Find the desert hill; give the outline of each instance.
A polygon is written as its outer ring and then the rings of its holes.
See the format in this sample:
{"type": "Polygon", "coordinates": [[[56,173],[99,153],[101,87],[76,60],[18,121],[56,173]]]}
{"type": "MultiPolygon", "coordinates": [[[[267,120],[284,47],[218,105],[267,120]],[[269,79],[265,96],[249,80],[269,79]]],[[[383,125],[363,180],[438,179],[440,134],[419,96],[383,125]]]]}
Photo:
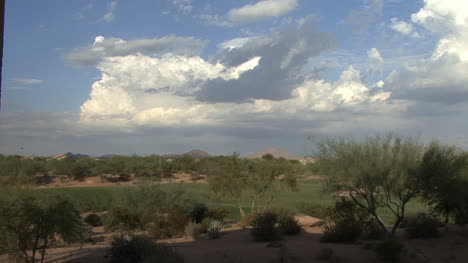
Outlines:
{"type": "Polygon", "coordinates": [[[254,159],[256,158],[260,158],[264,155],[266,154],[270,154],[274,157],[277,158],[281,158],[281,157],[286,159],[295,160],[300,159],[288,151],[287,151],[280,149],[274,148],[270,148],[265,150],[264,150],[248,156],[246,158],[254,159]]]}
{"type": "Polygon", "coordinates": [[[88,158],[91,156],[78,153],[76,154],[69,152],[66,153],[57,155],[50,158],[51,159],[61,160],[65,158],[88,158]]]}

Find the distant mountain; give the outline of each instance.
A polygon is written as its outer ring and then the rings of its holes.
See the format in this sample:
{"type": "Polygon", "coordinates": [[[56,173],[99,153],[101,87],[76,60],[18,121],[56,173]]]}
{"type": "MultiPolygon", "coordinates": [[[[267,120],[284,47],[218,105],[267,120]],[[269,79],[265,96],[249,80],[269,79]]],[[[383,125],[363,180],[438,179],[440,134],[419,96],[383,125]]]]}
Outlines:
{"type": "Polygon", "coordinates": [[[60,154],[50,158],[51,159],[60,160],[66,158],[76,158],[74,159],[83,158],[88,158],[91,156],[78,153],[76,154],[70,152],[66,152],[68,153],[60,154]]]}
{"type": "Polygon", "coordinates": [[[184,155],[188,155],[196,159],[199,159],[211,157],[211,155],[205,151],[197,149],[195,149],[183,154],[184,155]]]}
{"type": "Polygon", "coordinates": [[[278,158],[283,158],[293,160],[298,160],[299,158],[287,151],[280,149],[274,148],[270,148],[265,150],[264,150],[248,156],[246,158],[254,159],[256,158],[260,158],[264,155],[267,154],[271,154],[273,157],[278,158]]]}
{"type": "Polygon", "coordinates": [[[104,155],[103,155],[99,157],[96,158],[100,159],[107,159],[115,156],[119,156],[116,154],[106,154],[104,155]]]}
{"type": "Polygon", "coordinates": [[[195,149],[188,152],[181,154],[175,154],[175,153],[163,155],[163,157],[168,158],[172,158],[174,159],[183,157],[185,155],[191,156],[192,158],[197,159],[201,159],[211,157],[211,155],[205,151],[197,149],[195,149]]]}

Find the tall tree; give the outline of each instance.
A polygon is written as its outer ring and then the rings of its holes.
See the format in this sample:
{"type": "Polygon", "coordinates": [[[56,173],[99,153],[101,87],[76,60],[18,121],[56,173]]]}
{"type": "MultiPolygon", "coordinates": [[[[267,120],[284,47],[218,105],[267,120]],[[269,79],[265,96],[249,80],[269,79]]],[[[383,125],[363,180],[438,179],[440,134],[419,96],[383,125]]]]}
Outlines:
{"type": "Polygon", "coordinates": [[[362,141],[358,141],[351,139],[325,139],[317,143],[318,149],[316,157],[323,174],[328,175],[327,185],[326,189],[328,193],[338,192],[347,194],[352,201],[365,210],[377,221],[383,231],[388,231],[380,215],[381,209],[387,209],[396,217],[390,232],[393,234],[405,216],[407,204],[421,193],[420,184],[418,179],[423,155],[424,145],[414,138],[404,138],[391,134],[383,136],[368,137],[362,141]]]}
{"type": "Polygon", "coordinates": [[[466,192],[468,185],[468,154],[467,154],[453,146],[443,145],[434,140],[429,146],[423,157],[422,171],[423,195],[425,199],[432,207],[435,212],[444,216],[446,224],[449,222],[450,217],[454,217],[459,213],[468,209],[466,202],[468,199],[468,195],[466,192]]]}

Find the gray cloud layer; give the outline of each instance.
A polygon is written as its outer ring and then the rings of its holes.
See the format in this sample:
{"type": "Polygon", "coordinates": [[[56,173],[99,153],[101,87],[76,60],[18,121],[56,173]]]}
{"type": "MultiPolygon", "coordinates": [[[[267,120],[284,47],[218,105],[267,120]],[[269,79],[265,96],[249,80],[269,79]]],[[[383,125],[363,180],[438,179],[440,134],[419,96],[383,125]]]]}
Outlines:
{"type": "Polygon", "coordinates": [[[243,46],[235,48],[227,48],[213,58],[212,61],[219,61],[228,66],[235,66],[253,57],[259,56],[261,59],[259,64],[256,68],[241,75],[239,79],[225,80],[219,78],[205,82],[201,89],[196,95],[198,100],[210,102],[240,102],[252,99],[285,100],[291,97],[291,91],[299,84],[303,82],[306,74],[302,74],[302,67],[306,65],[308,59],[319,55],[323,52],[331,49],[335,46],[335,42],[332,36],[326,33],[316,31],[311,25],[306,24],[298,28],[292,28],[284,29],[271,35],[252,38],[247,41],[243,46]]]}
{"type": "Polygon", "coordinates": [[[139,39],[127,41],[119,38],[109,38],[97,37],[93,45],[88,47],[77,49],[64,56],[67,60],[74,64],[81,65],[96,65],[107,57],[124,56],[139,53],[143,55],[155,56],[167,53],[173,53],[181,55],[193,56],[200,54],[206,43],[203,41],[190,37],[164,36],[166,37],[147,39],[139,39]]]}

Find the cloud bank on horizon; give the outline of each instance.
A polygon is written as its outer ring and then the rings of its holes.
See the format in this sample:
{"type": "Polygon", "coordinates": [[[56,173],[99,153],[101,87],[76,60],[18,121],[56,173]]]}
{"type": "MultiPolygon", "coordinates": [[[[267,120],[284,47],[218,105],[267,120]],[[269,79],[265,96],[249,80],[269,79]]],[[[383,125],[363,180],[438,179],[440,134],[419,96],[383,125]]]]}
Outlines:
{"type": "MultiPolygon", "coordinates": [[[[27,111],[9,111],[1,114],[0,132],[12,140],[0,145],[11,149],[27,141],[37,151],[47,143],[55,143],[46,152],[74,146],[90,153],[125,152],[147,153],[155,144],[162,149],[206,147],[213,152],[226,153],[233,147],[232,151],[254,152],[256,147],[282,146],[300,155],[305,137],[312,135],[355,135],[377,132],[395,131],[414,135],[419,132],[428,137],[436,136],[464,147],[468,146],[468,126],[459,121],[468,115],[468,2],[460,0],[427,0],[400,13],[394,11],[405,6],[401,1],[354,1],[342,15],[318,11],[329,10],[323,2],[316,5],[295,0],[262,0],[228,7],[186,0],[170,0],[160,17],[174,17],[182,27],[187,20],[207,28],[206,32],[181,32],[175,25],[172,33],[156,37],[139,32],[136,37],[124,32],[121,37],[116,30],[99,33],[78,45],[69,46],[62,54],[63,60],[77,72],[93,69],[100,76],[94,80],[79,108],[70,112],[57,110],[31,114],[27,111]],[[109,150],[96,149],[96,139],[109,150]]],[[[113,1],[104,6],[102,20],[108,24],[117,23],[124,3],[113,1]]],[[[9,72],[11,82],[40,85],[51,82],[27,77],[27,72],[9,72]]]]}

